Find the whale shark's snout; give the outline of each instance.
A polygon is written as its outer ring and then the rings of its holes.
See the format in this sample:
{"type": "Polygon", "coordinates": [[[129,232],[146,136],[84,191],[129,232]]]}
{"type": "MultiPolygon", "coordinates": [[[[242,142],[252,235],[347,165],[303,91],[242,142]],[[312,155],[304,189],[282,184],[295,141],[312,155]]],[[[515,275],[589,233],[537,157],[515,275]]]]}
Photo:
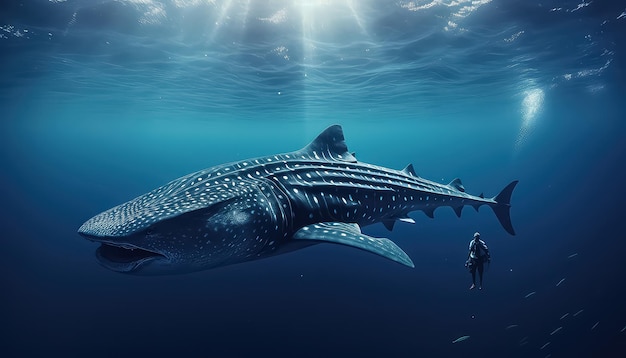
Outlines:
{"type": "Polygon", "coordinates": [[[78,233],[85,238],[94,242],[100,243],[100,247],[96,250],[96,257],[100,264],[107,268],[118,272],[131,273],[140,273],[145,270],[148,266],[153,266],[165,263],[169,261],[168,257],[162,252],[143,243],[143,238],[148,234],[150,234],[150,230],[142,230],[134,231],[128,234],[123,234],[124,230],[119,230],[121,226],[111,225],[111,213],[107,211],[96,216],[87,221],[78,229],[78,233]]]}
{"type": "Polygon", "coordinates": [[[191,205],[184,206],[180,204],[177,195],[159,196],[150,193],[108,210],[97,215],[88,220],[78,229],[78,233],[87,239],[101,244],[96,253],[97,260],[107,268],[119,272],[143,275],[156,275],[182,273],[197,271],[204,268],[249,260],[264,250],[267,244],[272,251],[277,238],[274,233],[283,228],[274,219],[276,215],[272,209],[277,204],[269,204],[268,199],[259,191],[246,188],[242,195],[225,200],[214,199],[212,203],[197,205],[190,210],[191,205]]]}

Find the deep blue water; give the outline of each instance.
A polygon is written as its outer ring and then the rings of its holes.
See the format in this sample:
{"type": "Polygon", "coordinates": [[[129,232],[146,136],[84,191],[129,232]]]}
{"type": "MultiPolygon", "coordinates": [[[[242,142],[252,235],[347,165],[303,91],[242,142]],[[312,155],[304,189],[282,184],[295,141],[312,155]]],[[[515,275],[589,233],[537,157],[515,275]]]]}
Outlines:
{"type": "Polygon", "coordinates": [[[6,357],[58,355],[95,356],[321,357],[459,357],[626,357],[626,244],[624,230],[626,55],[626,3],[615,1],[333,1],[127,0],[113,1],[11,0],[0,5],[0,159],[1,174],[0,305],[0,354],[6,357]],[[521,181],[513,194],[511,216],[518,235],[508,236],[489,209],[465,209],[459,220],[449,208],[438,209],[433,220],[415,211],[416,225],[398,223],[390,233],[380,223],[363,228],[368,235],[391,238],[413,258],[415,270],[349,247],[323,244],[276,257],[185,275],[146,277],[118,274],[100,266],[93,255],[97,246],[75,233],[87,218],[188,173],[220,163],[300,149],[330,124],[342,124],[348,146],[361,161],[399,169],[412,162],[419,175],[444,184],[459,176],[470,194],[496,195],[511,180],[521,181]],[[472,234],[478,230],[493,252],[483,291],[469,291],[470,277],[463,266],[472,234]],[[470,338],[457,344],[452,341],[467,334],[470,338]]]}

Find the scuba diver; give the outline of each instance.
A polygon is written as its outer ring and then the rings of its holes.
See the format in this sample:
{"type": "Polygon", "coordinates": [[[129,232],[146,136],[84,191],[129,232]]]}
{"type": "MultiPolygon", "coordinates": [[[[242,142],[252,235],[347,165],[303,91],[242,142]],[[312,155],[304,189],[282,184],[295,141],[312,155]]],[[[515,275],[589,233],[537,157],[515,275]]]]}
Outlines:
{"type": "Polygon", "coordinates": [[[479,289],[482,289],[483,274],[484,268],[484,261],[490,263],[490,254],[487,246],[484,241],[480,239],[480,232],[475,232],[473,240],[470,241],[469,248],[468,258],[465,265],[468,269],[472,275],[472,283],[470,290],[476,288],[476,270],[478,270],[479,276],[479,289]]]}

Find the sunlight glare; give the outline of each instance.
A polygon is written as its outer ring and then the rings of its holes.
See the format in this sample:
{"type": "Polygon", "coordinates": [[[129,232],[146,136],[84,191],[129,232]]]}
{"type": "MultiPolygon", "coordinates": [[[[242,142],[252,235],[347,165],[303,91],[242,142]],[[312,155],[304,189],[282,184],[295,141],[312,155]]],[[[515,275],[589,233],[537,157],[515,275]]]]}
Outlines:
{"type": "Polygon", "coordinates": [[[515,147],[518,152],[525,142],[526,142],[528,137],[531,133],[535,123],[535,121],[542,109],[544,101],[544,90],[536,88],[525,92],[521,110],[522,114],[522,122],[519,135],[515,147]]]}
{"type": "Polygon", "coordinates": [[[523,123],[526,126],[530,126],[534,120],[541,109],[544,99],[544,94],[543,90],[539,89],[534,89],[527,91],[524,99],[522,103],[522,107],[523,123]]]}

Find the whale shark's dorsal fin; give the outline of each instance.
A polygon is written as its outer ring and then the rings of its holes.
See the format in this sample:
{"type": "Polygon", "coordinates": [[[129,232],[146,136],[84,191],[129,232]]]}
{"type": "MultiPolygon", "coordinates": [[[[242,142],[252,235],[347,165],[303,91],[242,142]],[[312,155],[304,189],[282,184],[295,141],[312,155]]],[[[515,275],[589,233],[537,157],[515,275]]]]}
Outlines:
{"type": "Polygon", "coordinates": [[[416,173],[412,164],[409,164],[401,171],[410,176],[418,177],[418,175],[416,173]]]}
{"type": "Polygon", "coordinates": [[[461,192],[465,192],[465,189],[460,179],[459,178],[455,178],[455,179],[451,181],[448,185],[448,186],[453,188],[461,192]]]}
{"type": "Polygon", "coordinates": [[[299,151],[301,153],[305,153],[317,159],[325,157],[327,160],[328,155],[330,155],[332,159],[342,161],[353,162],[357,162],[356,158],[348,150],[343,133],[342,127],[339,125],[332,125],[319,134],[311,143],[299,151]]]}

